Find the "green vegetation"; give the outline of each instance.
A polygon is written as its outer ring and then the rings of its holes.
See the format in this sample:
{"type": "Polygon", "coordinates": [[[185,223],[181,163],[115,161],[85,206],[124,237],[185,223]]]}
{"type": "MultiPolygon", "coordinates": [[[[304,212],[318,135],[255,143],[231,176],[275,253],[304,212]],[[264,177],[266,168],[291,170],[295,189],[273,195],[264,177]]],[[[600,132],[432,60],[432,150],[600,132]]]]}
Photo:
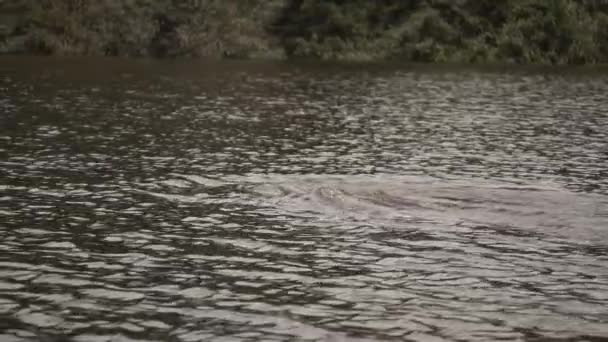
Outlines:
{"type": "Polygon", "coordinates": [[[201,56],[248,57],[284,55],[293,58],[313,58],[331,60],[381,60],[388,59],[427,62],[494,62],[575,64],[608,62],[608,1],[594,0],[518,0],[504,1],[482,0],[273,0],[154,0],[0,0],[0,43],[5,40],[4,50],[51,54],[153,56],[201,56]],[[2,29],[2,21],[12,23],[2,29]]]}
{"type": "Polygon", "coordinates": [[[553,63],[558,64],[607,62],[608,58],[608,2],[557,0],[519,0],[505,1],[483,0],[436,0],[402,1],[380,0],[376,1],[356,0],[301,0],[292,2],[291,8],[280,21],[278,32],[289,55],[330,59],[401,59],[424,62],[484,62],[553,63]]]}
{"type": "Polygon", "coordinates": [[[276,17],[277,1],[226,0],[19,0],[10,1],[14,15],[18,17],[17,23],[13,25],[13,34],[25,36],[23,50],[34,53],[69,55],[153,56],[160,57],[187,56],[210,56],[247,57],[270,50],[272,38],[260,21],[267,22],[276,17]]]}

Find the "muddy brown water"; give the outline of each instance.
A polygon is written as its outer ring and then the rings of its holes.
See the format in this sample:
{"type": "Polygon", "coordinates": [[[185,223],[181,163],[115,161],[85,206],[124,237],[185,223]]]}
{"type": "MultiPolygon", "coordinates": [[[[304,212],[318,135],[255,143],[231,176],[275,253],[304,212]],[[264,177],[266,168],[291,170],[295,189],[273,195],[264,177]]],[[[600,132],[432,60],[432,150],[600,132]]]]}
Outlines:
{"type": "Polygon", "coordinates": [[[608,70],[596,69],[434,67],[410,65],[324,65],[257,62],[215,62],[5,57],[0,59],[0,341],[453,341],[485,341],[608,340],[608,70]]]}

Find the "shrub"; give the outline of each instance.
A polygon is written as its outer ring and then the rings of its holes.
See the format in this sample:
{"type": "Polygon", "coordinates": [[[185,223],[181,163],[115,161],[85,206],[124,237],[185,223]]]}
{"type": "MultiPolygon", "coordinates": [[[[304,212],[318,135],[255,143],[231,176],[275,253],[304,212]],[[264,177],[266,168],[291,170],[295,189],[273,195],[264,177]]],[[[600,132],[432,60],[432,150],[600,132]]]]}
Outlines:
{"type": "Polygon", "coordinates": [[[608,20],[608,3],[590,0],[575,1],[571,0],[529,0],[507,1],[477,0],[421,0],[413,1],[381,0],[377,1],[305,0],[293,0],[278,22],[276,32],[281,38],[288,55],[298,57],[317,57],[333,59],[345,59],[354,54],[380,58],[390,57],[422,62],[443,61],[461,62],[506,61],[521,63],[547,63],[560,64],[606,62],[608,58],[608,32],[606,24],[608,20]]]}
{"type": "Polygon", "coordinates": [[[154,1],[132,0],[27,0],[27,8],[23,25],[30,34],[29,44],[31,50],[44,53],[57,54],[94,54],[138,56],[147,55],[162,56],[244,56],[257,50],[268,49],[270,40],[263,23],[259,21],[270,15],[264,11],[268,9],[268,3],[261,0],[193,0],[189,1],[177,0],[160,0],[154,1]]]}
{"type": "MultiPolygon", "coordinates": [[[[56,54],[94,54],[138,56],[147,55],[162,57],[189,56],[248,57],[282,49],[289,57],[352,60],[401,59],[422,62],[497,62],[571,64],[608,62],[608,2],[596,0],[522,0],[510,1],[474,0],[249,0],[13,0],[12,12],[17,8],[24,13],[14,33],[2,31],[2,38],[8,42],[11,34],[21,37],[25,36],[29,51],[56,54]]],[[[8,5],[0,3],[0,11],[8,5]]]]}

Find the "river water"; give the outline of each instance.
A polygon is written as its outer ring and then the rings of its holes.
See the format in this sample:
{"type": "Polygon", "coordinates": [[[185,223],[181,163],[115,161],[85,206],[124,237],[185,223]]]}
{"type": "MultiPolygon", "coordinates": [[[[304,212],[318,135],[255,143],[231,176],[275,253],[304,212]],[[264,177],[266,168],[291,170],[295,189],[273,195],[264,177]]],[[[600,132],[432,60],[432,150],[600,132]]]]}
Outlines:
{"type": "Polygon", "coordinates": [[[249,62],[146,61],[2,57],[0,65],[0,341],[358,341],[608,341],[608,71],[599,69],[475,68],[399,65],[319,65],[249,62]]]}

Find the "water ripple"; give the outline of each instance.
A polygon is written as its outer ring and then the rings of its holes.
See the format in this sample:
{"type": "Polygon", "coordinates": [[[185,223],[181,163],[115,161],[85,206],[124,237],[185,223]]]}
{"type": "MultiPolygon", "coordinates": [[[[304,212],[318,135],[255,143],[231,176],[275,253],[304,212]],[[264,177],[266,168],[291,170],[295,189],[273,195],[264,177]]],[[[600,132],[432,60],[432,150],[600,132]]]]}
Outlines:
{"type": "Polygon", "coordinates": [[[177,63],[98,61],[106,72],[92,75],[60,59],[51,61],[22,58],[2,64],[0,138],[0,341],[64,340],[85,341],[288,341],[478,341],[603,340],[608,322],[608,120],[604,73],[515,69],[504,71],[399,67],[299,66],[238,63],[194,66],[177,63]]]}

